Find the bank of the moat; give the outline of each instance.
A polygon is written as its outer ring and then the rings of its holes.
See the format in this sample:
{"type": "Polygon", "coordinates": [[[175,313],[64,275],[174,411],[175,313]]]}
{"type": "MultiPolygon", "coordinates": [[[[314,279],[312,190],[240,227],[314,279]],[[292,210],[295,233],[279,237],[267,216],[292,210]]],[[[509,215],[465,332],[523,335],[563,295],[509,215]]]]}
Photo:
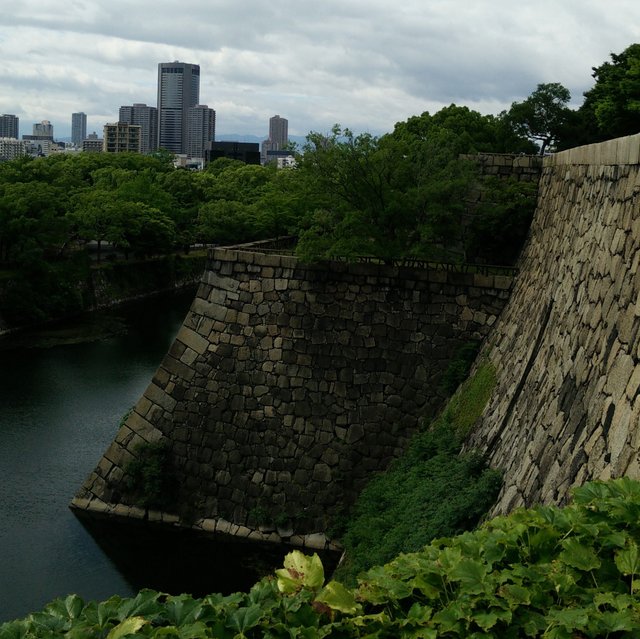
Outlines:
{"type": "Polygon", "coordinates": [[[206,263],[206,256],[202,251],[186,255],[175,254],[146,260],[103,261],[99,264],[91,263],[84,253],[63,262],[54,262],[41,272],[6,274],[0,281],[0,336],[29,327],[38,326],[57,320],[64,320],[87,312],[115,306],[122,303],[198,284],[206,263]]]}

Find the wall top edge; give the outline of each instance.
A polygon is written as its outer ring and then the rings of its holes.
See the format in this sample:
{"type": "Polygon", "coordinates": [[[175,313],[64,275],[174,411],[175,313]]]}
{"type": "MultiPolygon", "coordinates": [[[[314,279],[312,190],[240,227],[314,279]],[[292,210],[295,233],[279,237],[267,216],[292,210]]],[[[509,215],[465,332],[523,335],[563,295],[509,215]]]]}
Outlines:
{"type": "Polygon", "coordinates": [[[640,164],[640,133],[637,134],[573,148],[544,157],[543,166],[548,167],[570,165],[635,165],[640,164]]]}
{"type": "MultiPolygon", "coordinates": [[[[401,281],[424,281],[436,284],[490,289],[509,290],[514,280],[517,271],[514,267],[480,266],[479,270],[465,269],[463,265],[456,269],[447,268],[454,265],[431,263],[420,266],[416,265],[396,265],[368,262],[329,261],[314,263],[300,262],[296,257],[220,248],[214,248],[209,251],[208,269],[216,273],[223,263],[233,263],[235,272],[240,272],[250,265],[259,271],[265,268],[273,269],[277,268],[316,273],[315,277],[326,277],[331,274],[341,277],[345,274],[351,277],[360,278],[374,277],[378,280],[401,281]]],[[[277,275],[271,270],[269,278],[277,275]]]]}

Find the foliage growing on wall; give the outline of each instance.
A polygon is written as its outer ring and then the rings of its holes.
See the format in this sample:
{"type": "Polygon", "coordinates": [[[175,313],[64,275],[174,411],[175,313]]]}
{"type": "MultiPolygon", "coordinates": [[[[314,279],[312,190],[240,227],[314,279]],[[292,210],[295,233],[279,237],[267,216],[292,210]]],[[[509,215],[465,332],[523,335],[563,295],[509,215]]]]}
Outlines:
{"type": "Polygon", "coordinates": [[[128,493],[128,497],[134,504],[144,508],[148,508],[173,511],[176,506],[177,485],[171,462],[170,449],[164,440],[158,442],[141,444],[135,449],[136,458],[128,463],[125,470],[127,476],[125,482],[128,493]]]}
{"type": "Polygon", "coordinates": [[[489,364],[482,364],[453,397],[443,412],[430,427],[414,436],[406,453],[387,470],[372,480],[361,494],[348,518],[342,539],[345,549],[345,560],[338,569],[338,576],[351,582],[359,572],[373,566],[390,560],[399,553],[416,551],[436,537],[449,536],[473,528],[495,501],[501,485],[500,473],[486,468],[482,459],[473,453],[461,455],[460,450],[464,436],[481,414],[495,384],[495,372],[489,364]]]}

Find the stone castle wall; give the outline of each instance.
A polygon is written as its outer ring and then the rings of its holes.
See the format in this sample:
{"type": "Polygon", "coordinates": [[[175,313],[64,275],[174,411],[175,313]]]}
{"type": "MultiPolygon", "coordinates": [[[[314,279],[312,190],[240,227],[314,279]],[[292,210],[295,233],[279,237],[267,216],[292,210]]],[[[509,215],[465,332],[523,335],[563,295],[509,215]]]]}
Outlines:
{"type": "MultiPolygon", "coordinates": [[[[213,250],[196,298],[174,343],[136,407],[73,503],[78,508],[137,517],[145,516],[126,493],[127,467],[145,442],[166,441],[170,447],[173,468],[181,488],[177,508],[189,506],[190,516],[203,529],[304,544],[310,534],[324,531],[325,516],[352,500],[369,478],[399,455],[423,416],[433,415],[442,403],[441,377],[457,347],[472,339],[484,339],[508,299],[512,276],[360,263],[334,263],[314,266],[301,264],[294,257],[250,252],[241,248],[213,250]]],[[[174,514],[146,513],[151,518],[175,520],[174,514]]]]}
{"type": "Polygon", "coordinates": [[[533,155],[511,154],[479,153],[481,154],[466,155],[460,156],[478,164],[482,176],[493,176],[503,178],[514,178],[518,181],[527,182],[537,182],[541,172],[543,161],[542,157],[533,155]]]}
{"type": "Polygon", "coordinates": [[[600,144],[577,148],[546,158],[540,184],[538,206],[510,301],[488,341],[485,353],[499,371],[498,386],[482,419],[467,445],[486,451],[491,464],[505,470],[505,486],[495,512],[506,512],[518,505],[566,502],[570,487],[590,479],[628,475],[640,478],[640,397],[640,314],[638,266],[640,259],[640,134],[600,144]]]}

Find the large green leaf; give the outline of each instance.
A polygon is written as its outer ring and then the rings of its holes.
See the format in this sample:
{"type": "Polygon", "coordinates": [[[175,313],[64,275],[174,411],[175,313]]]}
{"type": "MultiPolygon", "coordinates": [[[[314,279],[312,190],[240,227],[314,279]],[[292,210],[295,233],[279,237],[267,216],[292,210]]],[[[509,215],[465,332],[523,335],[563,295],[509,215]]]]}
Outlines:
{"type": "Polygon", "coordinates": [[[199,618],[203,610],[203,605],[201,601],[183,593],[182,595],[169,597],[164,605],[164,615],[168,621],[179,628],[185,624],[191,623],[199,618]]]}
{"type": "Polygon", "coordinates": [[[158,600],[161,595],[157,592],[152,590],[144,589],[139,592],[134,598],[122,600],[118,608],[118,618],[122,620],[129,617],[146,615],[145,616],[153,615],[160,611],[162,607],[158,600]]]}
{"type": "Polygon", "coordinates": [[[531,601],[530,592],[527,588],[513,584],[505,584],[499,588],[498,594],[506,600],[511,607],[515,607],[521,605],[529,605],[531,601]]]}
{"type": "Polygon", "coordinates": [[[0,636],[3,639],[24,639],[27,635],[29,631],[28,627],[29,623],[25,620],[18,620],[1,624],[0,625],[0,636]]]}
{"type": "Polygon", "coordinates": [[[640,551],[637,544],[631,540],[627,547],[615,553],[615,561],[616,565],[622,574],[627,575],[637,575],[640,571],[640,551]]]}
{"type": "Polygon", "coordinates": [[[243,634],[249,629],[257,625],[263,613],[261,607],[258,605],[251,605],[251,606],[239,608],[231,614],[228,620],[228,627],[242,634],[243,634]]]}
{"type": "Polygon", "coordinates": [[[316,601],[323,603],[333,610],[337,610],[347,614],[356,614],[358,607],[354,594],[339,582],[335,581],[331,581],[322,589],[316,598],[316,601]]]}
{"type": "Polygon", "coordinates": [[[126,619],[121,622],[110,631],[106,639],[121,639],[129,635],[134,634],[149,622],[142,617],[137,616],[126,619]]]}
{"type": "Polygon", "coordinates": [[[568,608],[550,610],[547,615],[547,619],[552,623],[571,631],[585,629],[588,623],[589,619],[588,611],[583,608],[568,608]]]}
{"type": "Polygon", "coordinates": [[[379,566],[368,571],[359,578],[358,597],[363,600],[375,604],[379,604],[392,602],[410,597],[414,589],[408,583],[394,577],[383,567],[379,566]]]}
{"type": "Polygon", "coordinates": [[[476,612],[473,617],[474,622],[484,630],[488,630],[495,626],[499,619],[495,613],[491,612],[476,612]]]}
{"type": "Polygon", "coordinates": [[[471,559],[461,559],[457,564],[453,566],[448,575],[450,580],[460,582],[461,588],[461,592],[471,594],[479,594],[485,592],[485,580],[487,575],[486,566],[479,562],[471,559]]]}
{"type": "Polygon", "coordinates": [[[307,556],[298,550],[294,550],[285,557],[283,569],[276,570],[278,589],[284,593],[294,593],[304,587],[315,590],[321,587],[324,582],[324,570],[319,556],[315,553],[311,556],[307,556]]]}
{"type": "Polygon", "coordinates": [[[625,610],[609,611],[602,612],[597,620],[599,628],[602,631],[609,634],[621,632],[630,632],[634,630],[638,631],[638,617],[637,613],[630,609],[625,610]]]}
{"type": "Polygon", "coordinates": [[[588,571],[596,569],[600,567],[601,563],[593,548],[577,539],[573,538],[569,538],[562,541],[563,551],[559,554],[559,559],[568,565],[581,570],[588,571]]]}
{"type": "Polygon", "coordinates": [[[44,612],[60,618],[73,620],[78,617],[84,608],[84,603],[82,599],[76,595],[72,594],[63,599],[58,599],[45,606],[44,612]]]}

